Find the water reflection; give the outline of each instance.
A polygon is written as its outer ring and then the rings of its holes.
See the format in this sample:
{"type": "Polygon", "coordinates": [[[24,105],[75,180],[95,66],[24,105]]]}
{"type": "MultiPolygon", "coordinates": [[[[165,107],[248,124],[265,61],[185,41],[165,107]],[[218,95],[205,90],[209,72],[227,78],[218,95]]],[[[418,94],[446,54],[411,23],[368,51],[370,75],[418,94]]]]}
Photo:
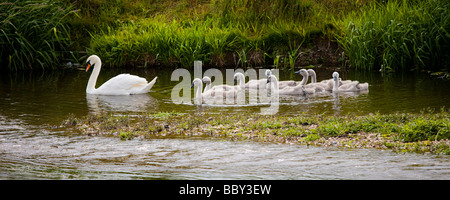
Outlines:
{"type": "Polygon", "coordinates": [[[157,100],[148,94],[130,95],[106,95],[86,94],[86,98],[88,107],[90,112],[95,113],[99,113],[107,111],[122,112],[129,112],[158,111],[158,106],[159,104],[157,100]]]}
{"type": "Polygon", "coordinates": [[[367,90],[362,90],[364,91],[346,92],[335,92],[331,93],[331,95],[334,100],[333,110],[337,112],[339,114],[341,110],[342,106],[340,101],[341,97],[349,100],[350,101],[357,101],[357,97],[362,94],[368,94],[369,91],[367,90]]]}

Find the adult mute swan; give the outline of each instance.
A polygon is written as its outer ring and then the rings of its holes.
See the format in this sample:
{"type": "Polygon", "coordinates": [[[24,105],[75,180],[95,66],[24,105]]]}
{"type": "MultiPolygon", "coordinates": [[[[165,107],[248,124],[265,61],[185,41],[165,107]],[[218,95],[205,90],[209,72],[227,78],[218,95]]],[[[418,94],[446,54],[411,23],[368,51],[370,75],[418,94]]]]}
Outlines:
{"type": "Polygon", "coordinates": [[[86,72],[92,67],[94,68],[92,73],[87,84],[86,93],[90,94],[111,95],[120,95],[141,94],[148,93],[155,83],[157,78],[156,76],[149,84],[145,78],[144,78],[133,75],[127,74],[120,74],[112,78],[96,89],[95,87],[97,79],[101,69],[101,61],[99,57],[95,55],[91,55],[86,62],[87,67],[86,72]]]}
{"type": "Polygon", "coordinates": [[[333,72],[332,77],[333,75],[334,85],[332,91],[335,92],[350,92],[359,91],[368,90],[368,83],[359,83],[359,81],[351,81],[350,83],[339,85],[340,78],[339,77],[339,73],[337,72],[333,72]]]}
{"type": "Polygon", "coordinates": [[[271,84],[271,91],[273,91],[281,95],[300,95],[315,94],[316,91],[315,86],[309,87],[305,87],[305,85],[288,86],[288,87],[283,88],[279,88],[278,81],[276,77],[277,76],[272,75],[270,75],[266,82],[271,84]]]}

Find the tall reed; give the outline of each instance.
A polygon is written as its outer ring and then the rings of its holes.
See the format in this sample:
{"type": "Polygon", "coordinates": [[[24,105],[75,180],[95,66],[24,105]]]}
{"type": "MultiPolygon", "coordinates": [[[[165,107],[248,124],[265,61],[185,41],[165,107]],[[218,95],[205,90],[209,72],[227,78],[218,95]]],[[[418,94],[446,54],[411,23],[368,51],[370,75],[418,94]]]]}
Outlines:
{"type": "Polygon", "coordinates": [[[69,28],[65,20],[68,15],[73,12],[71,6],[63,5],[60,1],[52,0],[36,0],[30,1],[15,0],[11,1],[4,1],[0,3],[0,69],[6,69],[13,70],[43,68],[42,69],[55,67],[59,62],[62,52],[70,42],[69,28]]]}
{"type": "Polygon", "coordinates": [[[426,69],[429,70],[440,70],[444,67],[450,68],[449,54],[450,50],[450,2],[443,0],[417,1],[416,0],[390,1],[384,4],[375,4],[361,13],[354,12],[338,23],[338,27],[343,27],[343,33],[337,36],[338,40],[343,46],[353,68],[372,69],[379,69],[383,71],[398,70],[426,69]]]}

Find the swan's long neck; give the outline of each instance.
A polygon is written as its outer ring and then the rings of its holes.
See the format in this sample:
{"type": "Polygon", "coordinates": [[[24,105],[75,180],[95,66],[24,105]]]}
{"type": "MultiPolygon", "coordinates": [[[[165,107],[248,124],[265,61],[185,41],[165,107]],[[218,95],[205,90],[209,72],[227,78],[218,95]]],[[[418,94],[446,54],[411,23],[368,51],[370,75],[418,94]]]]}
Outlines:
{"type": "Polygon", "coordinates": [[[311,77],[311,83],[316,83],[317,82],[316,77],[316,76],[315,72],[308,72],[311,77]]]}
{"type": "Polygon", "coordinates": [[[239,82],[239,87],[241,88],[245,88],[245,76],[241,73],[237,73],[236,76],[237,74],[237,78],[239,82]]]}
{"type": "Polygon", "coordinates": [[[334,79],[334,83],[332,91],[337,91],[339,87],[339,78],[337,77],[332,78],[334,79]]]}
{"type": "Polygon", "coordinates": [[[303,78],[301,82],[300,81],[300,85],[306,85],[306,84],[308,80],[308,74],[304,75],[305,74],[302,74],[303,78]]]}
{"type": "Polygon", "coordinates": [[[207,82],[205,87],[203,93],[207,91],[211,88],[211,82],[207,82]]]}
{"type": "Polygon", "coordinates": [[[195,94],[196,103],[198,104],[202,104],[202,93],[203,83],[200,81],[199,80],[197,87],[196,96],[195,94]]]}
{"type": "Polygon", "coordinates": [[[239,84],[241,88],[245,88],[245,77],[242,73],[240,76],[240,83],[239,84]]]}
{"type": "Polygon", "coordinates": [[[273,89],[274,92],[277,93],[279,92],[279,86],[278,81],[276,77],[277,76],[271,75],[271,83],[272,83],[274,88],[273,89]]]}
{"type": "Polygon", "coordinates": [[[98,60],[94,62],[93,63],[92,65],[96,64],[95,65],[93,71],[89,79],[86,90],[87,93],[91,93],[96,90],[95,88],[97,79],[99,75],[101,68],[101,62],[102,61],[98,60]]]}

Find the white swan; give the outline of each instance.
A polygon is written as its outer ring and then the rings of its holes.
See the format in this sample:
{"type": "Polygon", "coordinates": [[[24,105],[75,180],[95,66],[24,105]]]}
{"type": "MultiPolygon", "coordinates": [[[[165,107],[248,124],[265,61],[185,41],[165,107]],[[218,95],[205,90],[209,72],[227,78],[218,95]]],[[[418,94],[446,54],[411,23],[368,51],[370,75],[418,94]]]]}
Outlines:
{"type": "Polygon", "coordinates": [[[87,84],[86,93],[90,94],[111,95],[120,95],[141,94],[148,93],[155,83],[157,78],[156,76],[149,84],[146,79],[134,75],[126,74],[120,74],[112,78],[96,89],[95,87],[97,79],[101,69],[101,61],[99,57],[95,55],[91,55],[86,62],[87,65],[86,72],[90,69],[91,65],[94,68],[92,73],[87,84]]]}
{"type": "Polygon", "coordinates": [[[273,91],[281,95],[300,95],[315,94],[316,90],[315,86],[307,87],[304,85],[289,86],[284,88],[279,88],[279,83],[276,77],[277,76],[272,75],[271,74],[267,80],[267,83],[271,83],[271,91],[273,91]]]}
{"type": "Polygon", "coordinates": [[[350,83],[339,85],[340,78],[339,77],[339,73],[337,72],[333,72],[332,77],[333,75],[334,85],[332,91],[335,92],[350,92],[357,91],[368,90],[368,83],[359,83],[359,81],[351,81],[350,83]]]}

